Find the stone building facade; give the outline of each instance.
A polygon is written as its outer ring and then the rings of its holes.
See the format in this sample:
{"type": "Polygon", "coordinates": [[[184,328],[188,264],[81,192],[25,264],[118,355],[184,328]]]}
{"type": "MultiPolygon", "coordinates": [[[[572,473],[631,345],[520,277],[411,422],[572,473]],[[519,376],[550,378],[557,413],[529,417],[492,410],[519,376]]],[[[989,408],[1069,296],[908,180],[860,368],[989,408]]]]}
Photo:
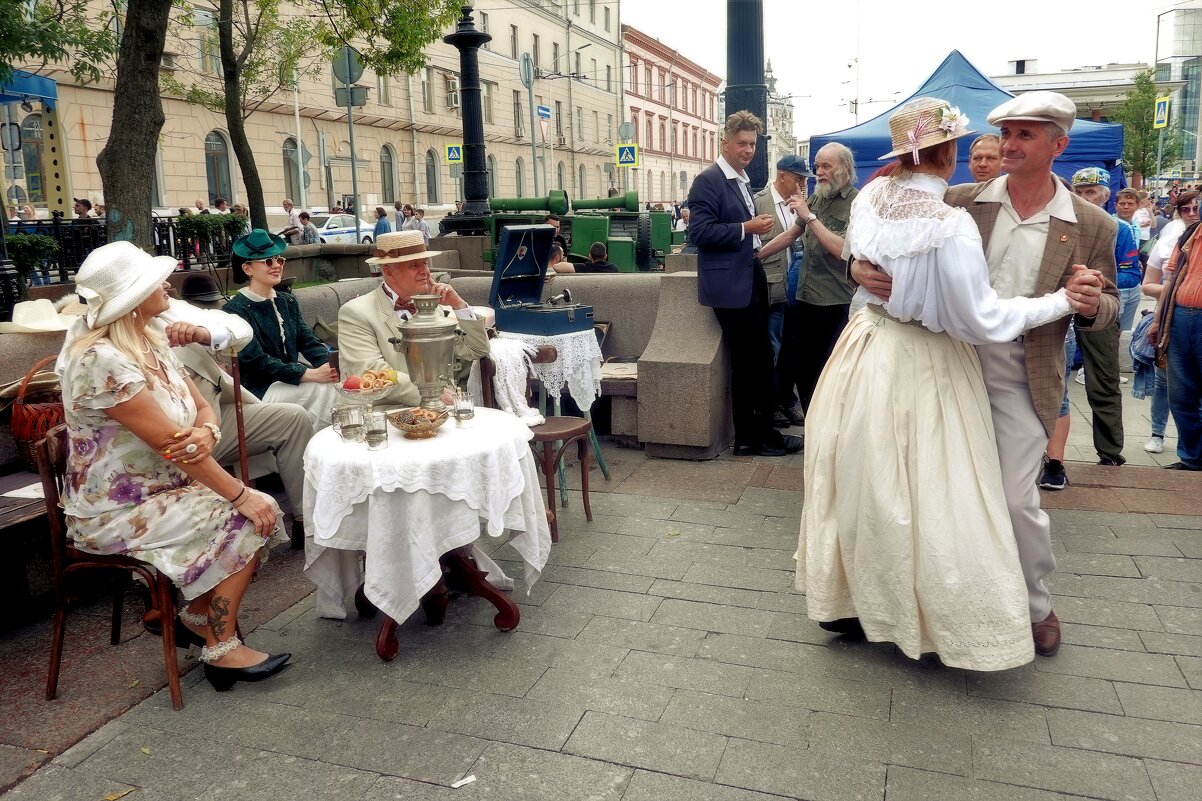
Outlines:
{"type": "Polygon", "coordinates": [[[693,177],[716,159],[722,123],[718,94],[722,79],[668,46],[628,25],[622,25],[625,54],[625,106],[635,134],[632,140],[640,144],[641,162],[639,168],[629,169],[628,186],[639,191],[640,200],[655,203],[686,199],[693,177]]]}
{"type": "MultiPolygon", "coordinates": [[[[612,151],[623,112],[619,3],[593,0],[479,0],[474,4],[476,24],[494,38],[480,53],[489,187],[491,196],[534,196],[536,163],[540,185],[562,188],[573,197],[600,197],[617,181],[612,151]],[[529,51],[536,65],[535,104],[552,108],[545,147],[538,125],[531,131],[528,96],[519,79],[519,57],[529,51]],[[532,156],[531,135],[538,138],[538,159],[532,156]]],[[[375,76],[369,69],[357,83],[368,88],[368,105],[354,109],[357,170],[364,218],[377,205],[391,206],[394,200],[447,209],[462,193],[462,168],[447,161],[447,146],[462,143],[458,88],[459,52],[440,41],[428,46],[426,68],[415,75],[375,76]]],[[[332,72],[323,66],[318,77],[301,77],[295,94],[289,89],[275,92],[245,121],[270,212],[287,197],[306,207],[322,208],[351,194],[351,162],[346,110],[335,105],[332,72]]],[[[155,207],[174,208],[223,197],[234,204],[246,198],[222,114],[164,94],[166,121],[160,139],[152,201],[155,207]]],[[[65,70],[42,71],[59,82],[59,109],[74,195],[101,200],[102,186],[95,162],[112,126],[112,82],[78,85],[65,70]]],[[[177,20],[168,38],[163,68],[182,83],[207,79],[215,87],[220,71],[211,18],[198,13],[187,26],[177,20]]],[[[16,169],[6,178],[5,194],[38,201],[26,169],[16,169]]],[[[15,112],[27,135],[26,149],[38,148],[39,108],[30,113],[15,112]]],[[[25,164],[37,163],[36,154],[23,154],[25,164]]]]}

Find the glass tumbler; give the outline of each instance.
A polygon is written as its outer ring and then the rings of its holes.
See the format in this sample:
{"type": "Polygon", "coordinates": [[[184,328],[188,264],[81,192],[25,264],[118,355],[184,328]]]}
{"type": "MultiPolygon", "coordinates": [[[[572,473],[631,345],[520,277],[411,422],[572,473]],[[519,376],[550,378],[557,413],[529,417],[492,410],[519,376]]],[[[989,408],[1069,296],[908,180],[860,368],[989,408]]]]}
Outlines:
{"type": "Polygon", "coordinates": [[[372,411],[366,415],[364,436],[369,450],[383,450],[388,448],[388,438],[387,421],[383,411],[372,411]]]}
{"type": "Polygon", "coordinates": [[[452,411],[458,425],[463,426],[473,420],[475,415],[473,398],[470,393],[466,392],[462,389],[458,389],[455,394],[452,411]]]}
{"type": "Polygon", "coordinates": [[[364,411],[361,406],[353,405],[340,406],[337,412],[338,418],[338,431],[344,441],[362,441],[364,434],[364,411]]]}

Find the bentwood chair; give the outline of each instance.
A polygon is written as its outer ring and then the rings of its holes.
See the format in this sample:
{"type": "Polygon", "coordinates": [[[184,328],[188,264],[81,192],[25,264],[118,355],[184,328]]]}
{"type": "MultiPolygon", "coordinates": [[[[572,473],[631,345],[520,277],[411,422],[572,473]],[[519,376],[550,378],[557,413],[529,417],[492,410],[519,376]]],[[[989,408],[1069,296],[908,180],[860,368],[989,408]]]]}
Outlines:
{"type": "MultiPolygon", "coordinates": [[[[546,416],[544,424],[529,426],[533,434],[532,445],[539,457],[540,465],[545,478],[547,494],[547,506],[552,542],[558,542],[557,516],[555,512],[556,477],[565,451],[574,441],[577,445],[581,471],[581,489],[586,519],[592,522],[588,478],[591,423],[583,417],[563,416],[546,416]]],[[[496,373],[496,366],[490,358],[485,357],[480,360],[481,389],[484,405],[490,408],[497,408],[493,383],[496,373]]],[[[543,345],[538,347],[531,361],[537,364],[554,362],[559,356],[554,346],[543,345]]],[[[527,397],[530,392],[527,384],[527,397]]]]}
{"type": "MultiPolygon", "coordinates": [[[[67,533],[64,512],[60,501],[66,469],[68,442],[66,427],[61,424],[48,431],[46,437],[36,444],[35,451],[49,522],[53,571],[55,609],[46,699],[56,699],[64,644],[66,618],[70,599],[66,584],[69,575],[88,570],[103,570],[136,573],[143,577],[151,591],[152,601],[162,620],[173,621],[176,616],[175,588],[166,575],[159,572],[150,564],[127,556],[90,554],[74,548],[67,533]]],[[[173,706],[177,711],[184,706],[176,649],[174,626],[162,626],[162,640],[168,684],[173,706]]],[[[112,609],[110,644],[119,645],[126,580],[124,575],[115,585],[112,609]]]]}

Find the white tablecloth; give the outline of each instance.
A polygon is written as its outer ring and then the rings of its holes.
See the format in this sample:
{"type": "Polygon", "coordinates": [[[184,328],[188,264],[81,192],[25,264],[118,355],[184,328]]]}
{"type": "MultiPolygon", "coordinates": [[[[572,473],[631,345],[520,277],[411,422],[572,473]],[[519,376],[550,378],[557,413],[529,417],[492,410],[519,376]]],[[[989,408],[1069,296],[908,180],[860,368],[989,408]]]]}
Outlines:
{"type": "Polygon", "coordinates": [[[469,427],[460,428],[450,419],[432,440],[406,440],[399,431],[390,428],[388,450],[369,451],[364,443],[345,443],[331,427],[316,434],[306,450],[304,504],[307,533],[305,574],[318,586],[317,615],[339,619],[345,618],[345,602],[363,580],[366,597],[397,622],[403,621],[418,608],[421,597],[441,579],[440,555],[477,540],[483,528],[493,538],[510,531],[510,542],[525,561],[525,583],[528,588],[537,580],[548,556],[551,542],[536,466],[529,447],[530,430],[512,415],[481,407],[469,427]],[[366,554],[365,572],[360,571],[360,554],[366,554]]]}
{"type": "Polygon", "coordinates": [[[518,339],[534,347],[549,345],[557,349],[558,357],[555,362],[532,365],[533,373],[544,384],[550,397],[560,397],[566,384],[570,395],[581,410],[587,412],[593,403],[601,394],[601,369],[602,355],[593,328],[583,331],[547,336],[508,332],[499,332],[500,337],[518,339]]]}

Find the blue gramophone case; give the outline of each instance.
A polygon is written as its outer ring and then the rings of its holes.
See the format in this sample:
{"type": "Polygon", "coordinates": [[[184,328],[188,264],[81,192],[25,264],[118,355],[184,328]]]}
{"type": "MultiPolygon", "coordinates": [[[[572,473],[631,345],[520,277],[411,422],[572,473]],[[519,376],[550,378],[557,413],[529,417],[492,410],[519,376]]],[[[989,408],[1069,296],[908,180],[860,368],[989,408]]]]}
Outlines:
{"type": "Polygon", "coordinates": [[[574,303],[545,304],[541,301],[548,265],[550,250],[555,231],[549,224],[508,226],[502,230],[495,257],[493,279],[489,302],[495,312],[497,329],[501,331],[547,336],[593,329],[594,317],[593,307],[574,303]]]}

